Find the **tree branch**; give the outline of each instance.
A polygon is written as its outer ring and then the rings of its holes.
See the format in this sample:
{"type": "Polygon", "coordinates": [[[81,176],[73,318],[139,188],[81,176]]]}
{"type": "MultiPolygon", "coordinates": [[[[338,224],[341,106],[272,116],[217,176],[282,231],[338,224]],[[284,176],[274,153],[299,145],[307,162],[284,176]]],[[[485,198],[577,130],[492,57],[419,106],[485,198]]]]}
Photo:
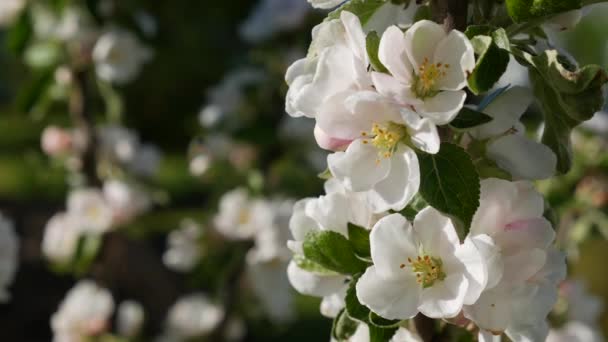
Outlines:
{"type": "Polygon", "coordinates": [[[447,32],[453,29],[461,31],[465,30],[467,26],[468,4],[468,0],[431,0],[430,5],[431,3],[432,19],[438,23],[443,24],[447,32]]]}

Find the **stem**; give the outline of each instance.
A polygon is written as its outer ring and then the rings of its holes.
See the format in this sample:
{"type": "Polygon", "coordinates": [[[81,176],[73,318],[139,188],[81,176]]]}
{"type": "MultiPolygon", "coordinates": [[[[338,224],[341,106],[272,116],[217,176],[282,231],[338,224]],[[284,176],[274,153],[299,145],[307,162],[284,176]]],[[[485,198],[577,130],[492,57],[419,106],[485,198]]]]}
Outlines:
{"type": "Polygon", "coordinates": [[[468,4],[468,0],[431,0],[431,8],[433,20],[440,24],[442,23],[447,31],[454,29],[465,32],[467,26],[468,4]]]}
{"type": "Polygon", "coordinates": [[[97,162],[96,158],[97,142],[94,120],[91,110],[91,101],[86,70],[78,70],[74,72],[73,86],[70,98],[69,108],[72,120],[77,131],[82,144],[81,159],[82,164],[81,167],[89,186],[99,186],[101,182],[97,174],[97,162]]]}

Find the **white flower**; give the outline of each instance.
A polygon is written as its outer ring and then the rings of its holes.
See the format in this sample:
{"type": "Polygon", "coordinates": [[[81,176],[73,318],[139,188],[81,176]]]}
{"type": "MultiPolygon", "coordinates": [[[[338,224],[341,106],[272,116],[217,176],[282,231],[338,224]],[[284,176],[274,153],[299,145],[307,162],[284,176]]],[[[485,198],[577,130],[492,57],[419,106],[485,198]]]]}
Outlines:
{"type": "Polygon", "coordinates": [[[259,199],[253,199],[248,195],[247,190],[239,188],[224,194],[219,203],[219,212],[214,219],[215,228],[222,234],[227,237],[233,239],[249,239],[254,238],[259,231],[273,224],[273,212],[271,206],[263,200],[259,199]]]}
{"type": "Polygon", "coordinates": [[[550,18],[552,19],[545,22],[542,26],[545,31],[563,31],[567,30],[572,29],[580,22],[583,17],[583,11],[579,9],[561,13],[550,18]]]}
{"type": "Polygon", "coordinates": [[[191,159],[189,165],[189,169],[190,173],[194,176],[198,176],[199,177],[204,175],[211,166],[213,161],[211,156],[205,153],[200,153],[191,159]]]}
{"type": "Polygon", "coordinates": [[[491,102],[482,112],[493,118],[493,120],[477,127],[471,131],[471,135],[478,139],[494,138],[488,144],[486,153],[488,158],[496,162],[498,166],[512,175],[515,180],[526,179],[533,180],[549,178],[555,174],[557,165],[557,158],[554,152],[548,147],[525,136],[525,128],[520,121],[520,117],[524,114],[533,99],[532,95],[528,89],[520,87],[513,87],[504,92],[491,102]]]}
{"type": "Polygon", "coordinates": [[[495,333],[505,332],[514,341],[540,340],[546,336],[548,329],[545,323],[545,319],[557,299],[557,285],[566,275],[564,255],[551,247],[555,234],[550,223],[543,217],[544,207],[543,197],[527,182],[512,182],[496,179],[486,179],[481,182],[481,193],[480,206],[471,223],[470,235],[474,238],[482,234],[491,236],[492,241],[484,245],[477,244],[487,261],[489,277],[487,287],[477,302],[464,308],[465,316],[473,321],[482,329],[495,333]]]}
{"type": "Polygon", "coordinates": [[[113,218],[115,223],[122,223],[127,222],[148,209],[151,204],[148,195],[140,189],[135,186],[119,180],[109,180],[104,182],[103,187],[103,194],[107,204],[113,212],[113,218]]]}
{"type": "Polygon", "coordinates": [[[66,213],[58,213],[49,220],[46,225],[42,242],[42,253],[50,260],[57,263],[68,263],[74,256],[82,233],[79,226],[79,221],[73,216],[66,213]]]}
{"type": "Polygon", "coordinates": [[[461,244],[451,220],[429,206],[417,214],[412,226],[401,214],[392,214],[380,220],[374,227],[370,236],[371,255],[374,265],[369,267],[357,283],[356,288],[359,301],[381,316],[390,319],[410,319],[420,312],[431,318],[449,318],[457,316],[464,304],[474,304],[487,281],[487,275],[485,263],[474,244],[469,240],[461,244]]]}
{"type": "Polygon", "coordinates": [[[168,327],[170,334],[183,338],[183,339],[203,336],[213,331],[222,320],[225,313],[223,308],[215,304],[208,299],[206,295],[199,293],[185,296],[179,299],[169,310],[167,318],[168,327]]]}
{"type": "Polygon", "coordinates": [[[545,342],[600,342],[604,341],[601,331],[584,323],[576,321],[571,321],[559,328],[550,330],[549,334],[545,342]]]}
{"type": "Polygon", "coordinates": [[[142,177],[150,177],[154,176],[157,172],[162,158],[162,154],[160,150],[155,146],[150,144],[140,144],[137,149],[131,161],[128,166],[129,170],[135,174],[142,177]]]}
{"type": "Polygon", "coordinates": [[[87,280],[81,280],[69,291],[63,301],[60,305],[58,311],[51,316],[51,325],[54,335],[54,341],[80,341],[99,334],[107,330],[109,323],[109,319],[114,309],[114,302],[110,293],[105,289],[98,287],[94,282],[87,280]]]}
{"type": "Polygon", "coordinates": [[[100,234],[106,232],[111,228],[113,221],[113,211],[100,190],[92,188],[73,189],[69,194],[67,201],[67,210],[68,214],[74,217],[78,222],[79,228],[84,232],[100,234]]]}
{"type": "Polygon", "coordinates": [[[250,253],[247,257],[247,275],[255,294],[259,300],[263,309],[271,320],[277,322],[286,322],[292,320],[295,316],[295,310],[294,295],[286,271],[288,264],[288,260],[276,259],[270,260],[258,259],[258,255],[254,253],[250,253]]]}
{"type": "Polygon", "coordinates": [[[0,4],[0,27],[9,25],[17,18],[26,4],[26,0],[3,0],[0,4]]]}
{"type": "Polygon", "coordinates": [[[179,229],[171,232],[168,237],[168,247],[163,256],[163,262],[170,269],[181,272],[187,272],[192,270],[200,260],[202,253],[202,247],[199,242],[202,235],[201,227],[193,221],[185,220],[179,229]]]}
{"type": "Polygon", "coordinates": [[[361,24],[357,16],[347,11],[343,11],[340,18],[322,23],[313,29],[313,41],[309,50],[309,56],[297,61],[290,66],[286,74],[286,80],[290,87],[286,99],[286,113],[297,118],[303,116],[313,118],[318,114],[322,105],[335,95],[346,90],[371,90],[371,80],[367,71],[369,61],[366,50],[365,37],[361,24]]]}
{"type": "Polygon", "coordinates": [[[145,315],[143,306],[139,303],[131,300],[120,302],[117,312],[116,328],[118,333],[122,336],[132,338],[136,337],[141,331],[144,321],[145,315]]]}
{"type": "Polygon", "coordinates": [[[336,7],[345,1],[346,0],[308,0],[309,3],[315,8],[326,9],[330,9],[336,7]]]}
{"type": "Polygon", "coordinates": [[[374,126],[373,131],[377,133],[375,137],[368,139],[358,139],[351,143],[345,152],[337,152],[328,156],[328,165],[331,172],[350,192],[367,192],[375,212],[382,212],[390,209],[401,210],[407,205],[418,191],[420,184],[420,173],[418,159],[414,151],[405,145],[394,141],[396,137],[403,133],[404,128],[390,123],[386,127],[374,126]]]}
{"type": "Polygon", "coordinates": [[[394,26],[387,29],[382,37],[379,49],[379,58],[386,68],[390,71],[391,75],[376,72],[372,73],[374,84],[378,92],[406,110],[411,110],[436,125],[443,125],[452,121],[462,107],[466,98],[466,93],[463,89],[467,84],[468,74],[473,70],[475,63],[473,47],[464,34],[456,30],[446,33],[443,26],[427,20],[417,22],[403,34],[400,29],[394,26]]]}
{"type": "Polygon", "coordinates": [[[241,26],[239,30],[241,36],[247,41],[253,43],[257,43],[271,37],[278,32],[292,30],[297,28],[302,24],[310,9],[304,0],[263,0],[254,8],[253,12],[241,26]]]}
{"type": "Polygon", "coordinates": [[[293,212],[294,201],[290,200],[286,200],[276,199],[269,203],[270,207],[273,212],[273,221],[271,225],[263,227],[255,236],[255,244],[254,248],[250,250],[250,257],[260,262],[273,262],[278,259],[281,260],[288,260],[291,255],[290,251],[287,247],[287,243],[291,236],[289,229],[289,222],[293,212]]]}
{"type": "Polygon", "coordinates": [[[0,215],[0,303],[8,301],[10,297],[7,288],[14,280],[18,266],[19,239],[15,232],[13,223],[1,214],[0,215]]]}
{"type": "Polygon", "coordinates": [[[97,75],[103,80],[120,84],[124,84],[133,80],[139,73],[144,63],[148,62],[152,57],[152,51],[141,44],[137,37],[131,32],[121,29],[114,28],[108,31],[101,36],[94,47],[93,54],[97,75]]]}
{"type": "Polygon", "coordinates": [[[114,159],[123,163],[130,163],[134,160],[136,153],[139,148],[139,137],[132,131],[124,127],[115,125],[108,125],[100,128],[98,132],[100,146],[103,153],[109,158],[114,159]]]}
{"type": "Polygon", "coordinates": [[[41,145],[42,149],[47,155],[52,156],[56,156],[60,155],[65,154],[71,150],[73,144],[73,140],[72,135],[69,131],[55,126],[49,126],[44,129],[41,138],[41,145]]]}

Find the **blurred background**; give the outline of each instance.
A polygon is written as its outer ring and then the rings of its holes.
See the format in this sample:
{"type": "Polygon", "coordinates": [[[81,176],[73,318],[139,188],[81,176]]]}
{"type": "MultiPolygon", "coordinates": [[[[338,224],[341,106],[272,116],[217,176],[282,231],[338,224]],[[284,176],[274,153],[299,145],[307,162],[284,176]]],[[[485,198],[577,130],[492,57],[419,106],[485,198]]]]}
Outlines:
{"type": "MultiPolygon", "coordinates": [[[[264,297],[281,297],[272,282],[257,284],[255,279],[238,276],[251,242],[227,239],[211,229],[223,194],[237,188],[245,188],[251,196],[279,204],[322,193],[324,180],[316,176],[325,170],[325,153],[314,144],[311,121],[291,119],[284,112],[285,71],[292,62],[306,55],[312,27],[325,18],[325,12],[313,10],[305,0],[237,0],[220,2],[185,0],[159,1],[130,0],[40,1],[30,3],[0,31],[0,213],[12,221],[20,242],[17,271],[9,290],[12,299],[0,305],[0,336],[2,341],[50,341],[53,335],[50,318],[78,279],[89,278],[110,291],[117,305],[125,300],[137,301],[146,312],[142,329],[135,340],[148,341],[165,334],[169,309],[187,294],[203,292],[216,299],[239,293],[228,301],[230,319],[222,325],[245,341],[327,341],[332,321],[319,315],[319,300],[290,293],[293,312],[265,310],[264,297]],[[66,210],[66,199],[74,188],[93,185],[106,190],[109,179],[128,183],[145,193],[146,210],[138,210],[92,242],[97,246],[87,250],[87,238],[79,237],[75,252],[63,258],[42,247],[51,217],[66,210]],[[118,28],[129,31],[150,56],[129,83],[107,77],[85,57],[92,48],[83,33],[91,27],[93,39],[118,28]],[[49,135],[87,127],[98,133],[95,143],[102,152],[92,172],[87,171],[86,146],[78,149],[79,135],[70,134],[72,151],[56,151],[49,135]],[[184,241],[196,240],[195,256],[173,255],[170,250],[184,241]],[[80,96],[74,94],[74,84],[79,85],[80,96]]],[[[554,216],[559,225],[559,244],[568,251],[571,278],[583,281],[588,291],[608,308],[608,273],[602,261],[608,258],[608,113],[601,114],[575,133],[575,167],[571,173],[539,184],[555,211],[554,216]]],[[[557,34],[555,44],[568,50],[580,64],[595,63],[608,67],[608,6],[588,11],[576,29],[557,34]]],[[[608,310],[604,310],[598,324],[608,335],[608,310]]],[[[118,313],[112,313],[109,331],[118,331],[118,313]]]]}

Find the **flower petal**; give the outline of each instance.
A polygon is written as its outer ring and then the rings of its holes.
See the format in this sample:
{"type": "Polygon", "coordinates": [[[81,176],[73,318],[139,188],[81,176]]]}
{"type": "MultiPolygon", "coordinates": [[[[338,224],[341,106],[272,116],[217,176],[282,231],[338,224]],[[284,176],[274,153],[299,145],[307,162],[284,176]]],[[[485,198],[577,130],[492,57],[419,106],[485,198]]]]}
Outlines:
{"type": "Polygon", "coordinates": [[[422,20],[417,22],[408,29],[405,34],[406,42],[406,49],[413,67],[416,71],[424,62],[426,57],[431,62],[438,44],[446,35],[444,28],[440,25],[429,20],[422,20]]]}
{"type": "Polygon", "coordinates": [[[450,254],[454,253],[457,247],[461,245],[452,221],[446,216],[435,209],[429,206],[419,212],[416,216],[413,223],[413,228],[418,240],[422,245],[425,252],[435,257],[439,257],[445,254],[450,254]]]}
{"type": "Polygon", "coordinates": [[[292,215],[289,222],[289,227],[291,231],[293,238],[297,241],[303,241],[306,235],[311,231],[315,231],[320,229],[318,223],[313,219],[307,215],[305,209],[308,203],[316,200],[312,198],[307,198],[299,201],[295,203],[292,215]]]}
{"type": "Polygon", "coordinates": [[[490,290],[488,291],[484,291],[478,300],[474,305],[464,307],[464,313],[466,317],[474,321],[477,326],[488,331],[495,333],[500,333],[507,329],[507,328],[511,322],[512,311],[511,296],[503,291],[495,290],[490,290]]]}
{"type": "Polygon", "coordinates": [[[292,286],[300,293],[311,296],[322,297],[331,295],[340,291],[344,287],[346,277],[339,275],[332,276],[332,275],[327,276],[325,275],[321,276],[305,270],[301,268],[292,260],[287,267],[287,275],[292,286]]]}
{"type": "Polygon", "coordinates": [[[357,192],[370,190],[379,182],[386,178],[391,168],[391,160],[387,158],[379,158],[377,149],[370,144],[365,144],[360,138],[351,143],[345,152],[336,152],[328,156],[328,166],[332,174],[343,183],[348,190],[357,192]]]}
{"type": "Polygon", "coordinates": [[[371,75],[372,80],[377,91],[382,95],[394,102],[403,106],[408,105],[421,104],[420,100],[416,99],[411,90],[410,86],[400,81],[394,77],[383,73],[373,72],[371,75]]]}
{"type": "Polygon", "coordinates": [[[422,116],[427,118],[437,125],[443,125],[447,124],[453,120],[462,108],[466,99],[466,91],[442,91],[432,97],[425,99],[423,104],[415,107],[418,113],[422,116]]]}
{"type": "Polygon", "coordinates": [[[468,286],[468,280],[461,274],[450,274],[443,281],[439,281],[429,288],[423,289],[420,299],[420,304],[418,308],[425,316],[432,318],[451,318],[457,316],[462,309],[468,286]]]}
{"type": "Polygon", "coordinates": [[[500,135],[512,128],[516,126],[520,119],[532,102],[533,98],[530,89],[519,87],[512,87],[492,101],[482,112],[492,117],[492,121],[474,128],[471,133],[476,139],[486,139],[500,135]]]}
{"type": "Polygon", "coordinates": [[[420,288],[413,273],[399,277],[385,279],[379,276],[375,266],[370,266],[356,284],[356,291],[359,301],[376,313],[387,319],[408,319],[414,317],[418,312],[417,308],[419,296],[420,288]]]}
{"type": "Polygon", "coordinates": [[[353,140],[347,139],[343,139],[332,137],[330,136],[317,125],[316,125],[314,129],[314,136],[317,143],[321,148],[332,151],[337,151],[345,149],[353,140]]]}
{"type": "Polygon", "coordinates": [[[498,166],[512,175],[514,179],[521,179],[538,180],[552,177],[556,173],[557,159],[555,154],[550,148],[543,144],[532,140],[524,136],[515,134],[511,134],[502,137],[489,144],[487,148],[487,156],[496,162],[498,166]]]}
{"type": "Polygon", "coordinates": [[[397,80],[405,85],[411,85],[413,80],[412,73],[413,68],[408,58],[405,36],[401,29],[396,26],[390,26],[384,33],[380,42],[378,53],[379,59],[392,75],[397,80]]]}
{"type": "Polygon", "coordinates": [[[407,273],[414,276],[413,272],[402,268],[401,265],[406,264],[409,258],[413,258],[418,257],[413,230],[411,224],[401,214],[392,214],[379,220],[373,228],[370,237],[371,256],[375,266],[375,272],[384,277],[397,277],[407,273]]]}
{"type": "Polygon", "coordinates": [[[529,250],[533,248],[546,249],[549,247],[555,238],[555,232],[550,222],[542,217],[514,222],[508,224],[503,230],[494,235],[495,243],[500,246],[504,253],[514,253],[520,250],[529,250]]]}
{"type": "Polygon", "coordinates": [[[417,114],[408,110],[402,110],[401,113],[403,120],[406,124],[411,141],[415,146],[426,153],[435,154],[439,152],[440,146],[440,139],[436,125],[430,120],[426,118],[422,118],[417,114]]]}
{"type": "Polygon", "coordinates": [[[469,305],[475,303],[481,294],[482,291],[485,290],[488,280],[488,265],[486,260],[476,246],[471,237],[467,237],[461,246],[458,247],[455,253],[456,257],[461,261],[464,266],[465,277],[467,278],[469,284],[464,300],[464,304],[469,305]]]}
{"type": "Polygon", "coordinates": [[[438,45],[434,55],[434,63],[441,63],[447,67],[445,75],[438,80],[437,87],[442,90],[450,90],[454,91],[462,89],[467,85],[467,80],[468,74],[472,72],[475,66],[475,61],[473,48],[467,37],[462,33],[453,29],[438,45]]]}

